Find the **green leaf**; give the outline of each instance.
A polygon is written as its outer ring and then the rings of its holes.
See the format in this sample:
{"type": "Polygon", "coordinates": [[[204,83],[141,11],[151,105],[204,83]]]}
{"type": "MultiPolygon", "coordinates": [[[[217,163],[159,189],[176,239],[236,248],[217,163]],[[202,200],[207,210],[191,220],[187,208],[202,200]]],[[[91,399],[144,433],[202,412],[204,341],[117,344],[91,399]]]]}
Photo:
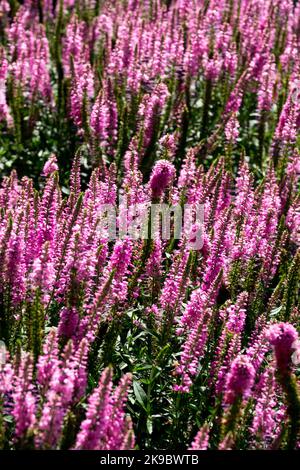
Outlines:
{"type": "Polygon", "coordinates": [[[145,411],[147,411],[146,402],[147,404],[147,396],[141,385],[136,381],[134,381],[133,384],[133,388],[135,396],[138,402],[145,411]]]}
{"type": "Polygon", "coordinates": [[[147,429],[149,434],[151,435],[153,431],[153,426],[152,417],[148,417],[147,422],[147,429]]]}
{"type": "Polygon", "coordinates": [[[147,365],[138,365],[137,368],[136,366],[134,370],[136,371],[140,371],[152,369],[153,366],[149,364],[147,365]]]}
{"type": "Polygon", "coordinates": [[[274,317],[278,315],[282,309],[282,305],[278,307],[272,310],[271,309],[270,316],[273,317],[274,317]]]}

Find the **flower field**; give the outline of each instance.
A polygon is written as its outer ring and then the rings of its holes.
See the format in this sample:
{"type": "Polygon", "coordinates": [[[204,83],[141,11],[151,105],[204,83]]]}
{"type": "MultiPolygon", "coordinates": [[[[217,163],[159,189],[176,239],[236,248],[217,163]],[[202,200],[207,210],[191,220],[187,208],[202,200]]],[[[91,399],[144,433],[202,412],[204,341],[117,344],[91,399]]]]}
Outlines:
{"type": "Polygon", "coordinates": [[[287,450],[300,448],[300,81],[300,2],[287,0],[0,0],[0,449],[9,450],[171,450],[287,450]],[[194,212],[179,225],[177,215],[190,209],[194,212]],[[156,220],[152,208],[162,211],[156,220]]]}

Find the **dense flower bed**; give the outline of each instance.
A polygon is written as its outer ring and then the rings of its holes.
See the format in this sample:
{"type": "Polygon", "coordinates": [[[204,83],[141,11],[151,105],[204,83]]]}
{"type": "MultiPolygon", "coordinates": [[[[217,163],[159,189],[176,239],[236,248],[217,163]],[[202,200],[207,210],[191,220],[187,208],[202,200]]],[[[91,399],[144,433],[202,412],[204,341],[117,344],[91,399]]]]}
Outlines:
{"type": "Polygon", "coordinates": [[[298,449],[300,441],[299,351],[300,223],[299,175],[300,75],[300,5],[290,0],[156,0],[0,1],[0,168],[3,173],[0,191],[0,444],[3,449],[208,449],[298,449]],[[192,250],[190,243],[199,227],[184,231],[179,240],[171,233],[168,239],[157,230],[152,238],[138,238],[126,235],[111,238],[102,224],[105,217],[100,207],[114,207],[118,230],[123,220],[133,223],[132,214],[121,205],[125,196],[128,207],[161,203],[167,207],[202,206],[201,247],[192,250]]]}

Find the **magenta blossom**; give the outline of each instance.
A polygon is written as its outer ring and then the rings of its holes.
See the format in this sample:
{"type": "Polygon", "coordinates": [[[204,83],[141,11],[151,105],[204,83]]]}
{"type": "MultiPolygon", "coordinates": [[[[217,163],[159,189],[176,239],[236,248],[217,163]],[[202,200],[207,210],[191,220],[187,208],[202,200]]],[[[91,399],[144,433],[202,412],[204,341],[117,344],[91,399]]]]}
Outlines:
{"type": "Polygon", "coordinates": [[[52,154],[44,165],[42,175],[46,177],[50,176],[52,173],[58,170],[57,159],[55,155],[53,154],[52,154]]]}
{"type": "Polygon", "coordinates": [[[298,333],[292,325],[288,323],[281,322],[277,324],[272,325],[267,331],[266,335],[271,344],[274,348],[276,360],[278,368],[281,372],[287,371],[290,366],[291,362],[291,357],[294,351],[294,345],[298,337],[298,333]]]}
{"type": "Polygon", "coordinates": [[[244,355],[239,355],[232,363],[231,368],[226,380],[225,403],[230,404],[234,403],[237,398],[248,398],[250,392],[254,382],[255,374],[255,370],[248,357],[244,355]]]}
{"type": "Polygon", "coordinates": [[[175,168],[172,163],[166,160],[160,160],[156,162],[152,172],[150,179],[150,186],[152,193],[152,198],[156,199],[162,196],[162,195],[170,183],[171,183],[175,176],[175,168]]]}

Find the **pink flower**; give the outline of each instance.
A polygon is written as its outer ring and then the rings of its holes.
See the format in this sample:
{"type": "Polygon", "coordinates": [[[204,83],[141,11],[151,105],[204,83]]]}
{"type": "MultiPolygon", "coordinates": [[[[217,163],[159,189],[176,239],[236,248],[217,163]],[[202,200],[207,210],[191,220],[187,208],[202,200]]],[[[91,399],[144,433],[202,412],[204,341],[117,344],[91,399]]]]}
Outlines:
{"type": "Polygon", "coordinates": [[[110,399],[110,395],[112,387],[112,372],[110,368],[107,368],[102,374],[97,389],[96,387],[89,399],[89,403],[86,415],[86,419],[82,422],[77,438],[75,448],[83,450],[98,450],[102,448],[102,441],[108,431],[110,424],[110,414],[111,410],[110,399]]]}
{"type": "Polygon", "coordinates": [[[209,427],[208,425],[204,425],[198,432],[189,450],[206,450],[208,446],[209,438],[209,427]]]}
{"type": "Polygon", "coordinates": [[[282,372],[286,372],[291,365],[291,357],[295,349],[294,344],[298,338],[298,334],[295,328],[291,324],[282,322],[281,323],[272,325],[267,331],[266,334],[267,339],[269,340],[274,349],[277,365],[278,369],[282,372]]]}
{"type": "Polygon", "coordinates": [[[254,383],[255,374],[255,370],[249,359],[246,355],[239,355],[232,363],[231,368],[228,374],[225,387],[225,395],[224,400],[226,404],[230,404],[234,403],[237,398],[248,398],[251,390],[254,383]]]}
{"type": "Polygon", "coordinates": [[[46,177],[50,176],[52,173],[58,170],[57,159],[55,155],[53,154],[52,154],[44,165],[42,175],[46,177]]]}
{"type": "Polygon", "coordinates": [[[150,179],[150,186],[152,193],[152,198],[156,199],[162,196],[162,195],[168,186],[173,180],[175,177],[175,168],[173,164],[166,160],[160,160],[156,162],[152,172],[150,179]]]}
{"type": "Polygon", "coordinates": [[[18,376],[15,379],[15,387],[12,396],[14,404],[13,407],[12,414],[15,420],[15,434],[16,438],[20,438],[24,437],[28,431],[33,430],[36,420],[35,411],[36,413],[36,401],[32,384],[33,366],[32,359],[29,354],[25,354],[22,359],[19,368],[18,376]]]}

